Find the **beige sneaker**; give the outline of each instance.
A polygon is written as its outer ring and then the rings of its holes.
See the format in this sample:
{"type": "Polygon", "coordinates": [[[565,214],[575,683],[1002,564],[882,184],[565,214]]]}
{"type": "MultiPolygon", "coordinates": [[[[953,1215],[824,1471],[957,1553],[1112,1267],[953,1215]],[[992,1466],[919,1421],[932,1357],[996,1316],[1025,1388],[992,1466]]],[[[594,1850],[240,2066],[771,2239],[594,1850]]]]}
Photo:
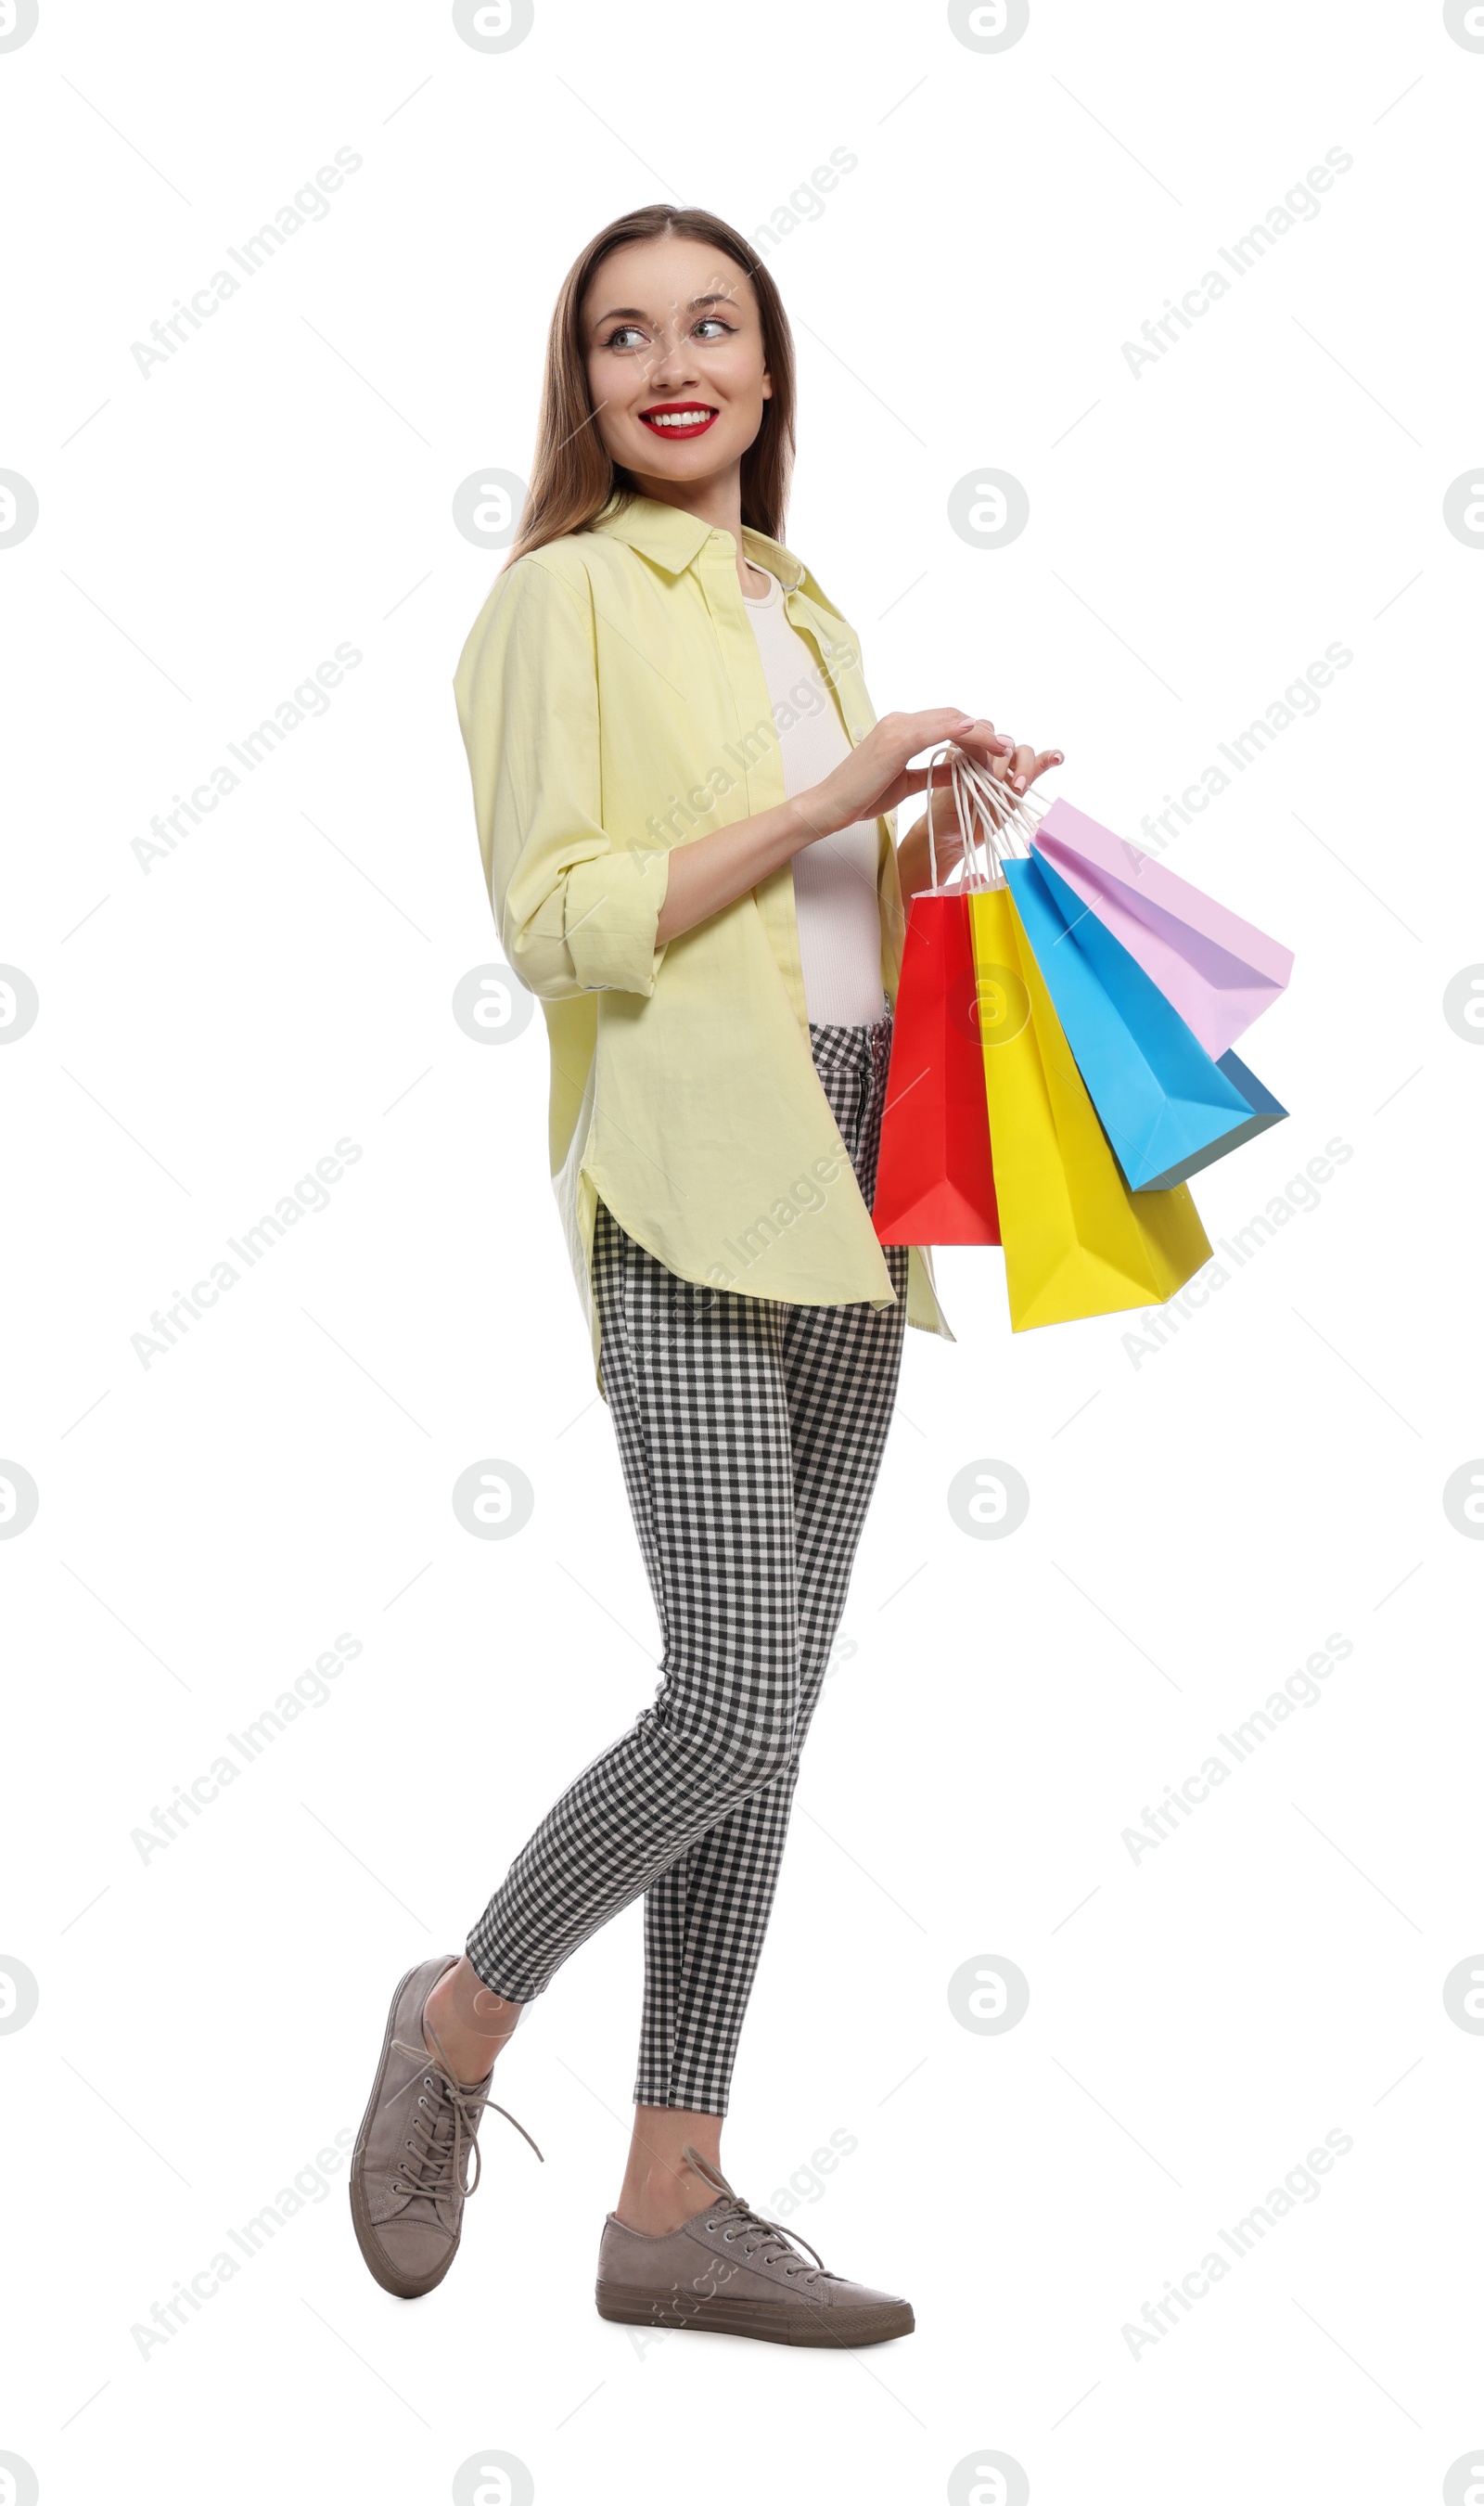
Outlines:
{"type": "MultiPolygon", "coordinates": [[[[465,2201],[479,2184],[478,2125],[492,2072],[476,2084],[460,2083],[438,2053],[429,2053],[422,2028],[428,1995],[457,1958],[438,1955],[405,1974],[392,1999],[376,2079],[352,2158],[349,2190],[355,2234],[367,2266],[383,2289],[408,2300],[428,2292],[443,2279],[459,2247],[465,2201]],[[467,2180],[470,2152],[474,2160],[474,2178],[467,2180]]],[[[513,2117],[497,2104],[497,2110],[542,2154],[513,2117]]]]}
{"type": "Polygon", "coordinates": [[[865,2346],[913,2332],[916,2324],[909,2303],[830,2273],[801,2238],[757,2213],[696,2150],[688,2144],[683,2155],[722,2197],[670,2235],[651,2237],[626,2228],[610,2212],[601,2238],[596,2300],[599,2314],[618,2322],[735,2334],[794,2345],[865,2346]]]}

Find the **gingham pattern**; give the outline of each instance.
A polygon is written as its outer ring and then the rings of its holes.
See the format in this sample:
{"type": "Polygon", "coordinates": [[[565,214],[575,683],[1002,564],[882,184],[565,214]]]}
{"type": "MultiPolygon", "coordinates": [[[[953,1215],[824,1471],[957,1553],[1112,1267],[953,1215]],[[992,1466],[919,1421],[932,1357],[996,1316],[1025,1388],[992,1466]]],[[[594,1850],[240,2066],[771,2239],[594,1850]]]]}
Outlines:
{"type": "MultiPolygon", "coordinates": [[[[491,1989],[519,2002],[536,1997],[570,1953],[624,1905],[646,1891],[646,1992],[635,2102],[722,2114],[775,1887],[798,1764],[839,1620],[894,1408],[905,1319],[907,1248],[883,1247],[898,1304],[796,1307],[682,1281],[631,1238],[600,1202],[593,1259],[604,1377],[627,1487],[664,1642],[656,1702],[578,1776],[522,1849],[466,1944],[472,1964],[491,1989]]],[[[872,1196],[891,1033],[890,1014],[868,1026],[810,1025],[814,1062],[868,1206],[872,1196]]]]}

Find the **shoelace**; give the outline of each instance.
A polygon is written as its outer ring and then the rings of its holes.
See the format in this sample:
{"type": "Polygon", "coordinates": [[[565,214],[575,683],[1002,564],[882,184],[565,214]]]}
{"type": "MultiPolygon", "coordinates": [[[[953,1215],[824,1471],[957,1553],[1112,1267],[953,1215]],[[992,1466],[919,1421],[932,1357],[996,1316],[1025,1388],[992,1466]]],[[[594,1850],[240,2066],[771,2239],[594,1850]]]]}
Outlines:
{"type": "Polygon", "coordinates": [[[419,2094],[416,2109],[409,2114],[406,2152],[392,2189],[434,2200],[455,2196],[470,2198],[480,2182],[481,2163],[477,2133],[481,2111],[488,2107],[501,2114],[525,2138],[543,2164],[545,2158],[533,2138],[511,2113],[476,2087],[459,2083],[423,2049],[394,2038],[392,2050],[428,2065],[421,2082],[422,2091],[434,2090],[440,2102],[430,2109],[424,2094],[419,2094]],[[464,2180],[470,2151],[474,2160],[473,2180],[464,2180]]]}
{"type": "Polygon", "coordinates": [[[682,2154],[694,2169],[724,2198],[727,2205],[720,2214],[718,2225],[725,2242],[741,2238],[745,2257],[787,2263],[786,2276],[802,2276],[808,2284],[829,2273],[821,2258],[804,2238],[759,2213],[693,2146],[686,2144],[682,2154]],[[813,2267],[803,2261],[795,2250],[799,2245],[813,2258],[813,2267]]]}

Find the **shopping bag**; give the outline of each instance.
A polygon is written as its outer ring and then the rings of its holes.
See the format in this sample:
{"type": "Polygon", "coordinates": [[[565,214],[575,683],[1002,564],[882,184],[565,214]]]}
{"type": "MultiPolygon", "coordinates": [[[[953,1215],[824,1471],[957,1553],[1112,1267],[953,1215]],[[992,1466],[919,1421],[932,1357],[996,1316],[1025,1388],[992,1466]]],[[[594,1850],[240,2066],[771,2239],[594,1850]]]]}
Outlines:
{"type": "Polygon", "coordinates": [[[1238,1130],[1192,1164],[1187,1161],[1180,1179],[1184,1180],[1235,1147],[1288,1118],[1288,1112],[1232,1050],[1220,1056],[1217,1066],[1245,1098],[1249,1109],[1248,1118],[1238,1130]]]}
{"type": "Polygon", "coordinates": [[[1114,935],[1175,1007],[1212,1059],[1219,1059],[1288,984],[1293,961],[1291,951],[1066,802],[1057,798],[1041,817],[1032,841],[1034,851],[1058,874],[1081,904],[1114,935]]]}
{"type": "Polygon", "coordinates": [[[1020,921],[1075,1059],[1125,1179],[1134,1191],[1166,1190],[1206,1166],[1283,1115],[1283,1108],[1259,1118],[1250,1097],[1205,1050],[1166,996],[1101,920],[1086,910],[1042,854],[1002,864],[1020,921]]]}
{"type": "Polygon", "coordinates": [[[1165,1301],[1210,1258],[1212,1249],[1184,1184],[1134,1196],[1122,1177],[1076,1063],[1007,885],[971,890],[969,908],[977,980],[983,1067],[1012,1331],[1165,1301]]]}
{"type": "Polygon", "coordinates": [[[960,889],[914,894],[908,904],[872,1208],[876,1235],[883,1244],[997,1244],[1001,1241],[980,1047],[974,1011],[975,977],[966,896],[960,889]]]}

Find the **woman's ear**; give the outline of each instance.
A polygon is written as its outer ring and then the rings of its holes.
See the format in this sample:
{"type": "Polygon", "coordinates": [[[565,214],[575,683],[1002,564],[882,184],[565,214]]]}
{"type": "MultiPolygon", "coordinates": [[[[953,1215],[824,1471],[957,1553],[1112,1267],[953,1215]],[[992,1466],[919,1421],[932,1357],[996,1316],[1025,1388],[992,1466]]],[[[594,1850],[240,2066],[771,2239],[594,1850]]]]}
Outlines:
{"type": "Polygon", "coordinates": [[[771,376],[765,368],[762,379],[761,396],[765,399],[772,397],[772,385],[771,376]]]}

